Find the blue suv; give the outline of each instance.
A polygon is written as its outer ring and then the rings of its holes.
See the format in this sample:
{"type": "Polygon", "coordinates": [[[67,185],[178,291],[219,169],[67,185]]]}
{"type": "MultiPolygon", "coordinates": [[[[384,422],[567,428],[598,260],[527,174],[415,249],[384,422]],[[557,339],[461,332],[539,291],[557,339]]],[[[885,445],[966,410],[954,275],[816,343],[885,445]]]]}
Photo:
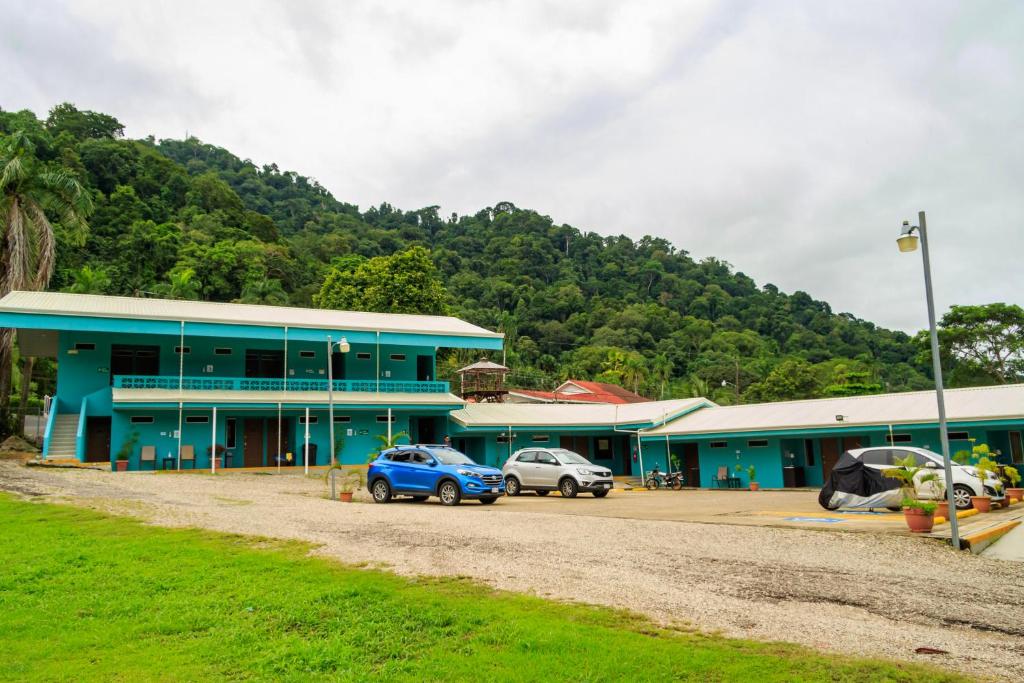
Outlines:
{"type": "Polygon", "coordinates": [[[438,445],[405,445],[383,451],[368,467],[368,487],[375,503],[387,503],[396,495],[411,496],[414,501],[423,501],[432,496],[437,496],[444,505],[458,505],[463,498],[479,500],[483,504],[493,504],[505,491],[505,484],[501,469],[477,464],[465,454],[446,446],[438,445]]]}

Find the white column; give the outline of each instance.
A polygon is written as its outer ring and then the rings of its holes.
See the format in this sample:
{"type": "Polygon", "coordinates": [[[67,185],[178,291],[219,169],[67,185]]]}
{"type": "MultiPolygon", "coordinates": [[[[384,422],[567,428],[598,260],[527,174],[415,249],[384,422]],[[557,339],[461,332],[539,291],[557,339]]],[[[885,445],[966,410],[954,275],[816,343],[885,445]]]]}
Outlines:
{"type": "Polygon", "coordinates": [[[389,407],[387,411],[387,433],[388,445],[391,446],[392,432],[392,408],[389,407]]]}
{"type": "Polygon", "coordinates": [[[215,405],[212,409],[211,444],[211,472],[216,473],[216,461],[217,453],[216,448],[217,446],[216,441],[217,427],[216,429],[217,419],[217,409],[215,405]]]}
{"type": "Polygon", "coordinates": [[[309,470],[309,440],[310,436],[309,427],[309,408],[305,407],[305,419],[304,442],[304,471],[308,476],[309,470]]]}
{"type": "MultiPolygon", "coordinates": [[[[177,464],[177,470],[181,470],[182,427],[183,397],[183,377],[184,345],[185,322],[183,319],[180,323],[179,360],[179,406],[177,464]]],[[[192,464],[195,465],[195,460],[192,464]]]]}

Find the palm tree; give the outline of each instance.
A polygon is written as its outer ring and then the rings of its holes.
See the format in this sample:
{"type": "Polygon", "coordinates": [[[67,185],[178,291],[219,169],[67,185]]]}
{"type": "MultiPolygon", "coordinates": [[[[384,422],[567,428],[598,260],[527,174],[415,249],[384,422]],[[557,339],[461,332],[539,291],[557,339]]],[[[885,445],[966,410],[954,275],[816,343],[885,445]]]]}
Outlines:
{"type": "Polygon", "coordinates": [[[674,366],[672,362],[664,353],[655,356],[651,362],[651,375],[653,380],[659,384],[659,399],[664,399],[665,387],[671,377],[674,366]]]}
{"type": "MultiPolygon", "coordinates": [[[[0,242],[0,297],[16,290],[42,290],[47,286],[53,274],[56,251],[55,231],[49,217],[53,216],[63,229],[63,236],[73,244],[83,244],[88,227],[86,220],[93,207],[90,195],[74,177],[64,170],[47,168],[35,157],[33,144],[21,130],[7,137],[0,149],[0,222],[3,232],[0,242]]],[[[0,330],[0,419],[6,425],[10,406],[13,329],[0,330]]]]}
{"type": "Polygon", "coordinates": [[[265,278],[247,282],[243,287],[240,298],[236,300],[237,303],[252,304],[259,304],[283,306],[288,304],[288,294],[284,291],[280,279],[265,278]]]}
{"type": "Polygon", "coordinates": [[[84,265],[72,274],[73,282],[71,286],[67,288],[67,292],[82,294],[103,294],[110,286],[111,282],[110,278],[105,269],[101,268],[95,269],[88,265],[84,265]]]}
{"type": "Polygon", "coordinates": [[[195,271],[191,268],[186,268],[169,274],[167,283],[159,285],[155,288],[159,293],[173,299],[192,300],[198,300],[200,297],[200,290],[201,284],[196,277],[195,271]]]}
{"type": "Polygon", "coordinates": [[[622,367],[622,375],[623,381],[631,385],[633,393],[638,393],[640,385],[646,381],[648,375],[644,357],[638,353],[630,353],[625,358],[622,367]]]}

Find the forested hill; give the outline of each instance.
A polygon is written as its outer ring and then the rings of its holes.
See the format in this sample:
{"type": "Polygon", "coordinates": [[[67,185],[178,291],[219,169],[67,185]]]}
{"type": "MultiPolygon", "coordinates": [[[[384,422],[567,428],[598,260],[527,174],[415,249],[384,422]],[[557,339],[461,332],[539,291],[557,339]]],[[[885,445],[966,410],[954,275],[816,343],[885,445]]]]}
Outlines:
{"type": "MultiPolygon", "coordinates": [[[[425,247],[447,292],[449,311],[482,326],[504,331],[508,338],[508,362],[521,386],[549,389],[562,377],[615,381],[653,397],[704,394],[723,402],[838,395],[917,388],[927,385],[911,338],[833,310],[804,292],[784,293],[768,283],[762,286],[718,259],[697,260],[662,238],[606,236],[555,222],[550,218],[503,201],[469,216],[441,216],[435,206],[405,212],[386,204],[366,209],[338,200],[312,179],[270,165],[261,167],[199,140],[127,140],[115,118],[60,105],[44,121],[29,112],[0,112],[0,135],[25,130],[42,162],[71,169],[94,194],[95,207],[84,249],[61,241],[52,289],[130,295],[151,295],[310,306],[333,268],[349,272],[374,257],[389,256],[415,246],[425,247]]],[[[470,356],[447,358],[448,370],[470,356]]]]}

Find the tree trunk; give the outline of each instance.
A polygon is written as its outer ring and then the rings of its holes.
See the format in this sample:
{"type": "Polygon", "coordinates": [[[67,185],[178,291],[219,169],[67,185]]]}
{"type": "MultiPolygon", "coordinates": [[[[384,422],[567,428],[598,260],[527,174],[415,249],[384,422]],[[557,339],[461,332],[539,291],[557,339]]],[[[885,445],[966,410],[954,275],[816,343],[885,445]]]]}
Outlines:
{"type": "Polygon", "coordinates": [[[28,398],[31,384],[31,379],[35,358],[33,357],[26,357],[22,371],[22,375],[19,399],[19,403],[16,423],[15,428],[15,433],[24,436],[24,429],[28,398]]]}
{"type": "Polygon", "coordinates": [[[12,370],[11,364],[12,360],[13,330],[9,328],[2,328],[0,332],[0,434],[6,435],[10,429],[10,401],[12,370]]]}

